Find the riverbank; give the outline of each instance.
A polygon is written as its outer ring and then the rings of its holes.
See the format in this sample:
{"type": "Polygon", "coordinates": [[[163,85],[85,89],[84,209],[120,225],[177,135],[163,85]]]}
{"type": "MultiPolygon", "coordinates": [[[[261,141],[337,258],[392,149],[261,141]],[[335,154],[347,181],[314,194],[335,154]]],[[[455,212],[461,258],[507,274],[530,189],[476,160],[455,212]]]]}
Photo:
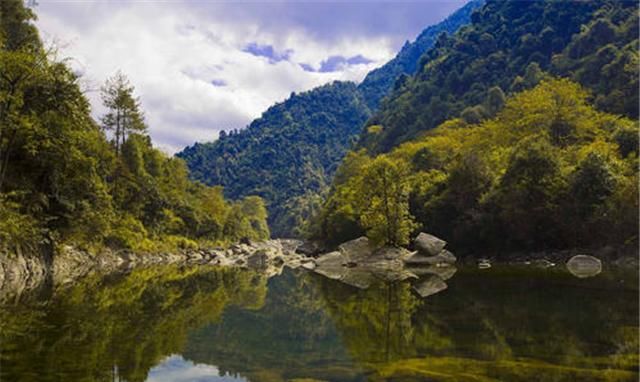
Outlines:
{"type": "Polygon", "coordinates": [[[135,268],[168,265],[182,265],[187,266],[200,265],[245,267],[259,269],[269,275],[279,273],[284,265],[295,268],[313,260],[295,252],[301,241],[276,239],[260,242],[250,242],[234,244],[227,248],[199,249],[189,249],[168,253],[137,253],[120,250],[104,249],[98,253],[94,253],[65,245],[60,246],[55,249],[43,249],[36,253],[17,252],[10,255],[0,254],[0,299],[17,298],[24,293],[46,286],[58,287],[73,283],[82,278],[95,273],[106,274],[128,272],[135,268]]]}
{"type": "MultiPolygon", "coordinates": [[[[332,278],[357,280],[352,285],[360,286],[371,283],[371,275],[382,271],[392,278],[407,278],[414,275],[434,274],[440,277],[450,268],[432,265],[422,269],[400,266],[411,253],[407,249],[370,252],[379,256],[369,256],[358,246],[349,245],[365,238],[360,238],[340,246],[336,252],[314,253],[308,249],[314,244],[290,239],[276,239],[259,242],[248,242],[234,244],[227,248],[189,249],[168,253],[136,253],[129,251],[105,249],[98,253],[94,253],[65,245],[60,246],[56,249],[43,249],[38,253],[15,253],[10,256],[0,254],[0,301],[19,297],[23,294],[46,286],[61,287],[72,284],[86,276],[97,273],[104,275],[129,272],[135,268],[168,265],[195,266],[203,265],[257,269],[269,277],[281,273],[284,266],[295,269],[301,267],[332,278]]],[[[486,267],[492,264],[523,264],[541,268],[564,267],[567,261],[577,255],[591,255],[602,261],[605,267],[639,268],[638,248],[628,247],[606,247],[596,250],[575,249],[558,251],[528,252],[518,252],[507,254],[482,254],[464,255],[458,259],[458,265],[486,267]]]]}

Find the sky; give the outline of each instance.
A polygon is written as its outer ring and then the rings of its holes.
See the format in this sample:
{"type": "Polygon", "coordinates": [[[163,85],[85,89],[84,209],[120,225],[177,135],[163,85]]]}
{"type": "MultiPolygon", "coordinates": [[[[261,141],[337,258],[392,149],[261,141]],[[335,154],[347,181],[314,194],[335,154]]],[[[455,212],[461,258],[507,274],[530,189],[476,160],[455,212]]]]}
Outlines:
{"type": "Polygon", "coordinates": [[[157,146],[171,154],[194,142],[215,140],[221,130],[240,129],[262,114],[268,107],[287,98],[293,92],[301,92],[335,80],[361,81],[367,72],[389,61],[407,40],[412,41],[425,27],[438,22],[464,4],[466,0],[358,1],[317,0],[313,1],[124,0],[37,0],[38,26],[46,44],[57,47],[59,59],[65,59],[81,76],[81,84],[92,104],[94,117],[98,118],[104,111],[99,98],[99,89],[106,79],[121,69],[129,78],[139,96],[152,139],[157,146]]]}

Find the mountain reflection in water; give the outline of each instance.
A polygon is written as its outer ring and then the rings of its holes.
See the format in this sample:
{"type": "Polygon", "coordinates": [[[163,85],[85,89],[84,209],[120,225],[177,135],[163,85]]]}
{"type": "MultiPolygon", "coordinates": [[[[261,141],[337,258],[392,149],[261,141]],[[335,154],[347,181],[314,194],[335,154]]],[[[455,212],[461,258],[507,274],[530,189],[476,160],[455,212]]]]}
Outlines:
{"type": "Polygon", "coordinates": [[[503,381],[636,381],[638,377],[638,302],[637,275],[608,271],[590,279],[579,279],[560,269],[545,270],[496,266],[488,270],[462,268],[448,281],[449,289],[423,300],[405,282],[377,283],[364,291],[314,274],[289,270],[271,279],[252,271],[233,269],[166,267],[139,269],[125,275],[93,276],[70,288],[42,292],[0,305],[0,381],[125,381],[129,382],[200,381],[243,381],[260,382],[283,381],[503,381]]]}

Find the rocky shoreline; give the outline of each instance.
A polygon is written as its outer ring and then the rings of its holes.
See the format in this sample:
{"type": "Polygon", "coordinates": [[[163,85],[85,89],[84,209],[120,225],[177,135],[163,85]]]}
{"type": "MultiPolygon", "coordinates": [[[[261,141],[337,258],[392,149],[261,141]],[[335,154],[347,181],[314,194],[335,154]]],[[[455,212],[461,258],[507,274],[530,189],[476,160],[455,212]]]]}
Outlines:
{"type": "MultiPolygon", "coordinates": [[[[363,237],[341,244],[335,251],[320,253],[316,244],[296,240],[277,239],[260,242],[237,243],[227,248],[184,250],[173,253],[136,253],[106,249],[99,253],[92,253],[69,246],[62,246],[56,250],[43,250],[39,253],[18,253],[11,256],[0,254],[0,301],[15,298],[44,286],[63,287],[93,273],[107,274],[130,271],[135,268],[165,265],[180,265],[189,266],[204,265],[245,268],[258,270],[269,277],[281,273],[284,267],[306,269],[328,278],[340,281],[358,288],[366,288],[377,280],[391,281],[410,280],[416,292],[424,297],[445,289],[447,280],[456,272],[456,257],[445,248],[447,242],[426,233],[420,233],[412,244],[413,252],[403,248],[388,247],[376,248],[370,244],[367,238],[363,237]]],[[[465,256],[460,263],[466,266],[477,266],[481,269],[490,268],[492,263],[522,264],[543,268],[550,268],[559,265],[564,266],[577,255],[593,254],[595,260],[603,259],[610,265],[638,269],[638,252],[628,248],[623,250],[606,247],[599,251],[583,251],[573,250],[550,252],[513,254],[509,256],[465,256]]],[[[602,263],[590,262],[601,268],[602,263]]]]}
{"type": "MultiPolygon", "coordinates": [[[[342,244],[336,251],[314,258],[305,253],[303,241],[278,239],[261,242],[248,242],[234,244],[227,248],[185,250],[173,253],[136,253],[106,249],[98,254],[63,245],[54,252],[30,254],[18,253],[11,256],[0,256],[0,301],[16,297],[44,286],[63,287],[93,273],[106,274],[127,272],[135,268],[166,265],[238,267],[257,270],[269,277],[281,273],[284,267],[305,269],[359,288],[366,288],[376,280],[393,281],[411,279],[439,278],[444,281],[455,273],[455,268],[441,266],[436,256],[426,263],[421,260],[419,253],[392,247],[374,248],[365,236],[342,244]]],[[[455,258],[450,254],[441,259],[443,264],[455,262],[455,258]]],[[[428,249],[423,254],[433,255],[442,250],[442,248],[428,249]]],[[[417,287],[418,293],[423,294],[424,288],[417,287]]]]}
{"type": "Polygon", "coordinates": [[[62,287],[94,273],[107,274],[130,271],[135,268],[165,265],[209,265],[259,268],[269,275],[276,273],[285,265],[296,268],[304,264],[306,256],[295,253],[295,248],[303,242],[292,240],[280,240],[276,239],[263,242],[237,243],[225,249],[221,248],[190,250],[184,250],[172,253],[136,253],[106,249],[97,254],[64,245],[55,250],[42,250],[37,253],[16,253],[9,256],[0,254],[0,301],[10,298],[17,298],[24,293],[46,286],[62,287]]]}

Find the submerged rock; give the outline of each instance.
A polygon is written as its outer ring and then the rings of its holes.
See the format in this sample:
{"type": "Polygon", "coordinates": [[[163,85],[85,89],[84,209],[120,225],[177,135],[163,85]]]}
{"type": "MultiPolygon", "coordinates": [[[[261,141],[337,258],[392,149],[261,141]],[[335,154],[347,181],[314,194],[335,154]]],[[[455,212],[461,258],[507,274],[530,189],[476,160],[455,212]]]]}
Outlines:
{"type": "Polygon", "coordinates": [[[444,248],[446,246],[447,242],[432,235],[422,232],[414,239],[414,246],[417,251],[424,255],[429,256],[435,256],[439,254],[444,248]]]}
{"type": "Polygon", "coordinates": [[[577,277],[582,278],[593,277],[602,272],[602,265],[601,261],[597,258],[589,255],[576,255],[569,259],[566,266],[570,273],[577,277]]]}

